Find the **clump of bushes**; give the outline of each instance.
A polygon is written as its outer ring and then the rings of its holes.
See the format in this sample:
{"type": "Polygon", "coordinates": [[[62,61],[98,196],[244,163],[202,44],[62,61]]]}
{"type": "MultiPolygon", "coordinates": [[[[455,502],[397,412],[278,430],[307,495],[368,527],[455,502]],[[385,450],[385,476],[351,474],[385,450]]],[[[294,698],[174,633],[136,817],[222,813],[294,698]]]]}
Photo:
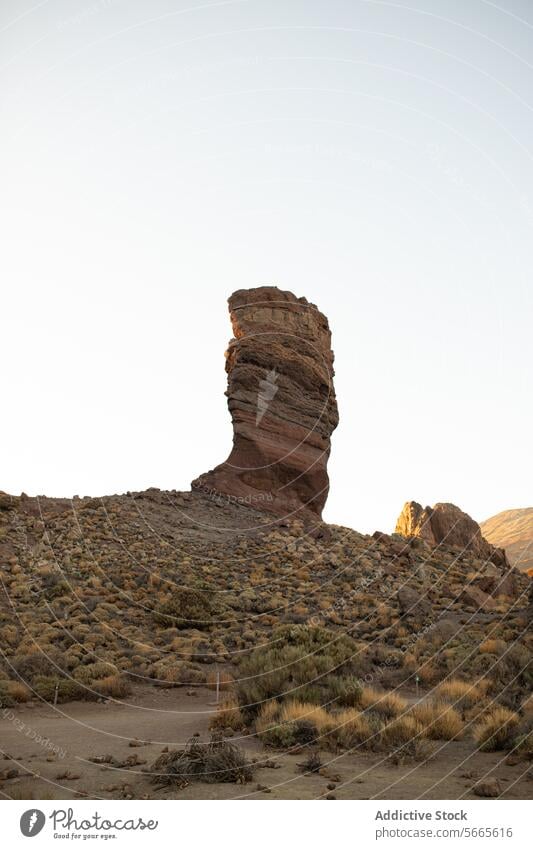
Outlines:
{"type": "Polygon", "coordinates": [[[92,687],[98,695],[108,698],[120,699],[126,697],[132,691],[128,680],[119,674],[115,674],[104,677],[92,683],[92,687]]]}
{"type": "Polygon", "coordinates": [[[207,629],[214,623],[217,612],[212,593],[207,590],[192,588],[178,587],[173,590],[171,595],[154,611],[154,618],[157,623],[167,628],[172,627],[182,629],[188,628],[207,629]]]}
{"type": "Polygon", "coordinates": [[[153,664],[148,670],[149,676],[155,679],[159,686],[171,687],[188,686],[197,686],[206,683],[206,673],[196,665],[192,663],[179,661],[172,663],[165,662],[153,664]]]}
{"type": "Polygon", "coordinates": [[[118,674],[117,667],[113,664],[101,661],[90,663],[90,664],[77,666],[73,673],[74,678],[81,683],[88,684],[97,680],[118,674]]]}
{"type": "Polygon", "coordinates": [[[355,689],[353,696],[349,696],[347,691],[339,691],[339,676],[354,676],[358,659],[358,644],[346,634],[338,635],[322,627],[283,626],[274,632],[272,641],[266,646],[257,649],[241,661],[237,691],[240,704],[250,717],[255,717],[259,712],[263,703],[271,699],[299,701],[321,704],[335,701],[340,694],[342,699],[359,698],[355,689]]]}
{"type": "Polygon", "coordinates": [[[13,680],[0,680],[0,708],[10,707],[17,703],[27,702],[31,697],[31,691],[26,685],[21,682],[13,680]]]}
{"type": "Polygon", "coordinates": [[[14,700],[10,694],[7,687],[8,681],[0,681],[0,708],[8,708],[14,706],[14,700]]]}
{"type": "Polygon", "coordinates": [[[13,661],[13,666],[20,679],[31,684],[36,677],[49,676],[57,675],[59,667],[61,670],[61,657],[58,651],[45,646],[40,650],[29,651],[29,653],[16,655],[13,661]]]}
{"type": "Polygon", "coordinates": [[[273,700],[263,704],[255,724],[256,731],[259,737],[265,744],[278,748],[290,748],[296,745],[302,745],[312,742],[318,737],[328,733],[332,725],[331,717],[323,708],[313,703],[304,702],[293,700],[284,703],[273,700]]]}
{"type": "Polygon", "coordinates": [[[96,694],[91,692],[87,687],[76,681],[69,678],[60,677],[37,676],[33,682],[33,687],[35,694],[46,702],[53,703],[55,699],[56,687],[57,684],[57,702],[62,703],[75,700],[92,700],[97,698],[96,694]]]}
{"type": "Polygon", "coordinates": [[[376,734],[371,720],[355,708],[348,708],[333,713],[316,704],[293,700],[285,702],[270,701],[263,705],[255,724],[256,732],[265,744],[278,748],[288,748],[318,742],[322,745],[332,748],[349,748],[366,743],[376,734]]]}
{"type": "Polygon", "coordinates": [[[202,743],[196,738],[191,738],[183,750],[161,754],[151,768],[153,783],[160,786],[175,786],[182,787],[193,781],[209,783],[229,782],[234,783],[247,783],[253,778],[253,766],[239,748],[233,744],[214,736],[210,743],[202,743]]]}

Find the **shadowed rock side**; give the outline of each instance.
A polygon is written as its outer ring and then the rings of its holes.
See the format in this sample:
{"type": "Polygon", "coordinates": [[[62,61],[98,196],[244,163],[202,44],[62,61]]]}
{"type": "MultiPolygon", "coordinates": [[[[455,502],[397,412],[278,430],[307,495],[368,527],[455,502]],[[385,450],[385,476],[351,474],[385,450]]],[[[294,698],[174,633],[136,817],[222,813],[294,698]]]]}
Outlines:
{"type": "Polygon", "coordinates": [[[229,309],[234,336],[226,353],[226,369],[228,376],[227,398],[233,426],[233,447],[227,461],[192,482],[192,487],[215,497],[225,497],[280,517],[297,517],[305,520],[320,519],[328,492],[327,462],[330,452],[330,437],[339,420],[333,382],[333,354],[331,348],[331,335],[326,317],[312,304],[275,286],[236,291],[229,299],[229,309]]]}
{"type": "Polygon", "coordinates": [[[450,503],[438,503],[431,507],[427,506],[423,508],[420,504],[414,501],[406,502],[397,522],[395,532],[406,537],[419,537],[425,540],[429,545],[434,546],[441,544],[458,547],[471,551],[478,557],[502,565],[508,565],[504,550],[495,547],[486,541],[482,535],[479,525],[467,514],[455,505],[450,503]]]}

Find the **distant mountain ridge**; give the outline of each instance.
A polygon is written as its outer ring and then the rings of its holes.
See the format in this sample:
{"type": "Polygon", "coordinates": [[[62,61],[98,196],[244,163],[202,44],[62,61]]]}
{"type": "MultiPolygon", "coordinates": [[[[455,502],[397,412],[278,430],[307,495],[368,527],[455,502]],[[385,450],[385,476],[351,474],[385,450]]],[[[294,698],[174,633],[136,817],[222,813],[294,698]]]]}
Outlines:
{"type": "Polygon", "coordinates": [[[484,538],[494,545],[504,548],[511,564],[523,571],[533,570],[533,507],[526,507],[503,511],[481,523],[480,527],[484,538]]]}

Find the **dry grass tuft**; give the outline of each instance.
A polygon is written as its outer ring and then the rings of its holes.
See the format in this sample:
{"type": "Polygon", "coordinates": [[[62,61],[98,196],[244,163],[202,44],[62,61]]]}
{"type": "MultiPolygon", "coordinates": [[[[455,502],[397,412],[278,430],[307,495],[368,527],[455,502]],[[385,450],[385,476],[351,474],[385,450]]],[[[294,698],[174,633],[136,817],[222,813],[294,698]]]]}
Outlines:
{"type": "Polygon", "coordinates": [[[504,749],[510,747],[516,730],[519,724],[519,718],[517,714],[503,707],[499,706],[486,715],[474,728],[474,738],[479,749],[483,751],[494,751],[504,749]]]}
{"type": "Polygon", "coordinates": [[[423,726],[425,732],[425,736],[431,739],[457,740],[462,736],[464,728],[463,722],[460,715],[457,710],[444,702],[430,702],[426,701],[415,705],[411,708],[410,715],[423,726]]]}
{"type": "Polygon", "coordinates": [[[451,703],[462,709],[475,706],[484,696],[486,692],[486,687],[483,682],[470,683],[457,679],[450,679],[438,685],[435,690],[436,698],[442,701],[451,703]]]}
{"type": "Polygon", "coordinates": [[[110,675],[93,683],[93,689],[102,696],[106,697],[110,697],[118,699],[123,698],[129,694],[131,689],[128,681],[119,675],[110,675]]]}
{"type": "Polygon", "coordinates": [[[355,708],[347,708],[329,719],[333,727],[329,737],[336,743],[343,748],[351,748],[359,744],[364,743],[372,737],[373,731],[367,717],[355,708]]]}
{"type": "Polygon", "coordinates": [[[408,744],[412,740],[417,738],[422,739],[425,735],[425,729],[422,723],[412,716],[406,715],[392,720],[383,727],[380,734],[380,742],[384,747],[396,749],[408,744]]]}
{"type": "Polygon", "coordinates": [[[22,682],[10,680],[6,682],[6,690],[9,696],[17,703],[27,702],[31,697],[31,690],[22,682]]]}
{"type": "Polygon", "coordinates": [[[314,704],[293,700],[282,705],[279,718],[280,723],[288,723],[304,721],[312,723],[320,734],[326,733],[332,726],[333,720],[330,714],[323,708],[314,704]]]}
{"type": "Polygon", "coordinates": [[[500,655],[504,652],[507,647],[507,643],[503,640],[497,639],[486,639],[479,647],[479,652],[482,654],[493,654],[500,655]]]}
{"type": "Polygon", "coordinates": [[[234,695],[229,695],[217,706],[216,713],[210,718],[209,727],[212,730],[221,730],[230,728],[236,731],[241,730],[244,726],[244,720],[237,699],[234,695]]]}
{"type": "Polygon", "coordinates": [[[370,710],[385,719],[393,718],[404,712],[408,706],[407,701],[395,693],[383,691],[370,687],[363,687],[359,701],[362,710],[370,710]]]}

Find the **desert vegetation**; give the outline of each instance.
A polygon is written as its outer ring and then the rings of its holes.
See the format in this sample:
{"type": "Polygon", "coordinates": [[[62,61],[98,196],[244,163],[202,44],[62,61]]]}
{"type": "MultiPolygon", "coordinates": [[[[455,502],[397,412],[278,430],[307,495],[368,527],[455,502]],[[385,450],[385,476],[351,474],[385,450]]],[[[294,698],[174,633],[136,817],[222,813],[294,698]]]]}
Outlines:
{"type": "MultiPolygon", "coordinates": [[[[532,686],[529,579],[523,574],[504,583],[510,594],[489,594],[495,566],[477,559],[472,552],[381,534],[366,536],[345,528],[327,526],[327,540],[307,536],[297,521],[279,529],[223,536],[193,533],[183,514],[192,511],[206,526],[238,522],[238,509],[232,505],[214,505],[202,496],[152,492],[106,499],[80,499],[73,504],[24,499],[0,511],[2,574],[5,601],[0,607],[0,707],[12,709],[29,703],[126,702],[141,688],[182,691],[192,698],[201,691],[220,698],[209,718],[210,731],[223,740],[257,740],[268,752],[304,753],[303,760],[358,752],[384,760],[392,767],[429,761],[445,747],[463,745],[484,753],[496,752],[525,762],[532,757],[530,694],[532,686]]],[[[175,788],[186,779],[170,757],[167,771],[175,788]]],[[[198,740],[190,749],[199,763],[198,740]]]]}

